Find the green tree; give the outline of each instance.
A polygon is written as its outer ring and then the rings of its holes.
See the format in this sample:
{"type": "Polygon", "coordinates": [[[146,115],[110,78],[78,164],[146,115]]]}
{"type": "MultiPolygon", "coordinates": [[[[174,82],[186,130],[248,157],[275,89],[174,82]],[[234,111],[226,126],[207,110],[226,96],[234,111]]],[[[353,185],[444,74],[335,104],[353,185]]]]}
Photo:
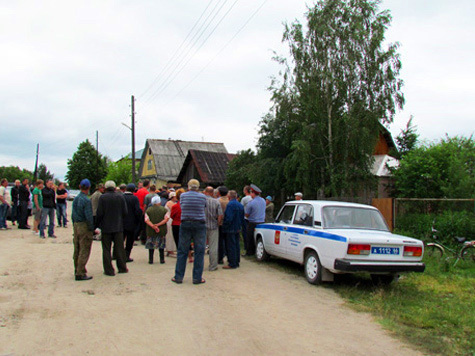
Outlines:
{"type": "Polygon", "coordinates": [[[33,177],[33,173],[25,169],[21,169],[17,166],[1,166],[0,169],[0,179],[6,178],[9,182],[14,182],[17,178],[21,181],[26,178],[30,180],[30,182],[32,181],[33,177]]]}
{"type": "Polygon", "coordinates": [[[123,184],[121,183],[127,184],[132,181],[132,161],[129,159],[124,159],[120,161],[113,162],[108,165],[108,172],[105,180],[112,180],[118,185],[123,184]]]}
{"type": "Polygon", "coordinates": [[[239,151],[234,158],[229,164],[226,174],[225,185],[230,189],[236,190],[240,194],[242,190],[245,185],[249,185],[252,181],[252,174],[254,170],[254,166],[256,162],[256,157],[254,152],[250,149],[243,151],[239,151]]]}
{"type": "Polygon", "coordinates": [[[438,142],[417,148],[404,155],[397,170],[393,174],[395,180],[396,196],[406,198],[475,198],[475,142],[473,137],[466,138],[460,137],[446,137],[438,142]]]}
{"type": "Polygon", "coordinates": [[[54,178],[54,174],[53,174],[49,171],[44,163],[41,163],[38,168],[38,170],[37,175],[38,179],[42,179],[45,182],[49,181],[47,180],[51,180],[54,178]]]}
{"type": "MultiPolygon", "coordinates": [[[[309,197],[315,197],[318,189],[326,195],[337,196],[352,194],[373,183],[371,174],[372,154],[378,135],[380,125],[390,123],[397,108],[403,108],[404,98],[401,91],[402,81],[398,78],[401,65],[397,51],[398,44],[390,44],[384,49],[385,32],[392,21],[388,11],[378,12],[379,1],[359,0],[321,0],[307,12],[306,29],[298,22],[286,26],[283,39],[289,46],[290,60],[280,57],[276,58],[284,67],[279,80],[273,79],[271,87],[273,105],[269,114],[262,119],[258,149],[258,157],[268,159],[275,157],[281,163],[273,166],[276,176],[284,175],[285,181],[293,183],[292,188],[301,190],[309,197]]],[[[283,188],[289,193],[291,188],[281,181],[279,186],[273,186],[274,191],[283,188]]]]}
{"type": "Polygon", "coordinates": [[[417,147],[419,135],[417,132],[417,127],[413,125],[413,116],[411,116],[406,125],[405,129],[401,130],[400,134],[396,138],[396,142],[398,150],[396,151],[392,151],[391,155],[399,159],[403,158],[407,153],[413,150],[417,147]]]}
{"type": "Polygon", "coordinates": [[[94,147],[89,140],[85,141],[80,143],[77,150],[73,155],[72,158],[67,160],[68,171],[65,176],[68,183],[71,188],[76,189],[79,187],[81,180],[86,178],[91,181],[92,191],[98,183],[102,182],[107,174],[107,162],[106,158],[96,151],[94,147]]]}

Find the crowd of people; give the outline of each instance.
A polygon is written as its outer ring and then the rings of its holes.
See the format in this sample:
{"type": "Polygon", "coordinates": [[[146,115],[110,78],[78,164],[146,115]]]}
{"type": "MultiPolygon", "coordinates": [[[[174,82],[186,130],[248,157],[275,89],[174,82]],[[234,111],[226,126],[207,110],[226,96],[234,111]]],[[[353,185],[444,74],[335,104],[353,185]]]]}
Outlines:
{"type": "Polygon", "coordinates": [[[36,181],[34,187],[30,187],[29,183],[29,179],[25,179],[21,182],[16,180],[10,192],[6,189],[8,185],[7,179],[3,178],[0,184],[0,229],[4,230],[11,229],[7,225],[7,215],[9,215],[13,227],[18,223],[18,228],[27,230],[31,229],[33,233],[41,238],[46,238],[45,231],[46,227],[48,228],[47,233],[49,238],[56,238],[54,230],[56,216],[57,222],[57,226],[67,228],[67,199],[68,193],[63,182],[55,186],[53,180],[47,180],[46,183],[40,179],[36,181]],[[28,216],[33,215],[33,226],[28,225],[28,216]]]}
{"type": "MultiPolygon", "coordinates": [[[[165,263],[165,256],[176,256],[175,274],[171,280],[175,283],[182,284],[188,262],[193,264],[192,279],[194,284],[206,283],[203,277],[204,261],[207,248],[209,256],[209,271],[217,271],[220,264],[224,270],[239,268],[241,257],[240,239],[242,235],[244,250],[242,255],[251,256],[255,254],[254,230],[258,224],[274,222],[274,204],[271,196],[261,197],[262,191],[254,184],[244,187],[242,200],[238,193],[223,186],[216,188],[209,186],[201,190],[199,181],[191,178],[186,189],[164,187],[158,188],[147,180],[138,183],[137,187],[132,183],[117,187],[114,181],[108,181],[97,185],[94,193],[90,195],[91,183],[87,178],[79,183],[80,192],[73,201],[72,210],[75,280],[80,281],[93,279],[87,272],[86,265],[89,259],[93,240],[100,240],[102,245],[102,256],[104,275],[114,276],[116,272],[113,266],[114,259],[118,273],[125,273],[129,271],[127,264],[134,261],[131,257],[133,247],[140,241],[148,251],[148,263],[153,265],[155,250],[158,250],[160,264],[165,263]]],[[[6,193],[7,182],[5,178],[0,184],[0,228],[7,229],[5,211],[11,207],[12,223],[18,222],[19,229],[30,229],[41,238],[46,238],[45,231],[47,226],[47,237],[55,238],[55,214],[57,219],[57,226],[68,227],[66,198],[69,194],[61,182],[55,187],[52,180],[47,181],[37,180],[34,189],[30,190],[27,179],[21,183],[17,180],[11,190],[11,198],[6,193]],[[29,214],[33,215],[33,228],[27,224],[29,214]]],[[[295,193],[295,199],[302,199],[302,193],[295,193]]]]}

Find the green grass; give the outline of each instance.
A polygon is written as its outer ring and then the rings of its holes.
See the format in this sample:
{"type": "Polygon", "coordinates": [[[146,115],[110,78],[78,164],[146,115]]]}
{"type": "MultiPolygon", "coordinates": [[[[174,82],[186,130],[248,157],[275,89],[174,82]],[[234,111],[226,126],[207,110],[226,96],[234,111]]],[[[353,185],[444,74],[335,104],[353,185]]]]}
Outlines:
{"type": "MultiPolygon", "coordinates": [[[[422,273],[403,274],[399,281],[388,286],[375,286],[368,275],[347,275],[333,283],[324,284],[325,288],[331,288],[348,301],[349,305],[356,310],[370,313],[376,316],[381,324],[396,335],[412,344],[425,353],[432,355],[475,355],[475,263],[459,261],[455,268],[452,260],[446,261],[426,260],[426,271],[422,273]]],[[[271,259],[270,266],[294,275],[304,278],[302,268],[295,264],[283,260],[271,259]]]]}

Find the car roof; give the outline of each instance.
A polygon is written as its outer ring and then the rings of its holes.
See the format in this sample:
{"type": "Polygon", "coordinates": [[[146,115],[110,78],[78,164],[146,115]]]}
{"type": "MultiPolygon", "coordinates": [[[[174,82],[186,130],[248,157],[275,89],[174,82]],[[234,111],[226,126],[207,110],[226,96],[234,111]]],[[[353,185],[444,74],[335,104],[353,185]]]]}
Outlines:
{"type": "Polygon", "coordinates": [[[294,201],[289,201],[285,203],[288,204],[310,204],[314,206],[316,208],[322,208],[326,206],[336,206],[347,207],[364,208],[377,210],[375,207],[368,205],[356,203],[345,202],[337,201],[315,200],[292,200],[294,201]]]}

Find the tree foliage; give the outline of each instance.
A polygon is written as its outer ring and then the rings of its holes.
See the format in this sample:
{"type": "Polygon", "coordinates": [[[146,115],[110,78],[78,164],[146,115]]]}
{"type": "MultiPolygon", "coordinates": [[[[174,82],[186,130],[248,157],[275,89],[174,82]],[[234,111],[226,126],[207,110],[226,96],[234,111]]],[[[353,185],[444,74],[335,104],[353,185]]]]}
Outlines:
{"type": "Polygon", "coordinates": [[[102,182],[107,174],[107,162],[106,158],[96,151],[94,147],[89,140],[87,140],[80,143],[77,150],[73,155],[72,158],[67,160],[68,171],[66,175],[66,179],[70,187],[74,189],[78,188],[81,180],[86,178],[91,181],[92,191],[98,183],[102,182]]]}
{"type": "Polygon", "coordinates": [[[37,177],[38,179],[42,179],[45,183],[46,182],[49,180],[53,180],[54,176],[54,174],[53,174],[49,171],[44,163],[42,163],[38,166],[37,177]]]}
{"type": "Polygon", "coordinates": [[[252,175],[254,171],[254,166],[256,162],[256,157],[254,152],[250,149],[243,151],[239,151],[237,154],[229,164],[226,176],[225,185],[230,189],[236,190],[239,194],[245,185],[249,185],[253,181],[252,175]]]}
{"type": "Polygon", "coordinates": [[[392,151],[391,155],[399,159],[403,158],[405,155],[416,148],[418,143],[419,135],[417,132],[417,127],[413,123],[413,116],[411,116],[406,125],[405,129],[400,131],[402,132],[396,137],[396,142],[398,150],[396,151],[392,151]]]}
{"type": "Polygon", "coordinates": [[[108,166],[108,172],[105,180],[112,180],[118,185],[123,184],[121,183],[127,184],[132,182],[132,161],[129,159],[125,159],[115,162],[111,162],[108,166]]]}
{"type": "Polygon", "coordinates": [[[6,178],[9,182],[14,182],[17,178],[21,181],[26,178],[31,182],[33,178],[33,173],[25,169],[21,169],[17,166],[1,166],[0,169],[0,179],[6,178]]]}
{"type": "Polygon", "coordinates": [[[400,162],[400,166],[394,173],[396,192],[397,197],[412,198],[475,198],[475,142],[473,137],[466,138],[462,137],[447,137],[437,142],[432,144],[419,147],[405,154],[400,162]]]}
{"type": "Polygon", "coordinates": [[[261,120],[258,147],[258,161],[262,160],[257,171],[264,178],[275,193],[283,190],[289,194],[301,189],[308,199],[317,195],[334,196],[351,195],[373,183],[371,173],[372,155],[381,124],[391,123],[396,110],[403,107],[402,81],[398,78],[401,65],[397,51],[398,44],[391,44],[383,48],[385,33],[391,22],[389,11],[378,12],[378,1],[358,0],[322,0],[308,10],[306,28],[298,22],[286,26],[283,39],[289,45],[290,60],[280,57],[275,58],[284,68],[279,79],[274,78],[270,87],[273,105],[270,112],[261,120]]]}

